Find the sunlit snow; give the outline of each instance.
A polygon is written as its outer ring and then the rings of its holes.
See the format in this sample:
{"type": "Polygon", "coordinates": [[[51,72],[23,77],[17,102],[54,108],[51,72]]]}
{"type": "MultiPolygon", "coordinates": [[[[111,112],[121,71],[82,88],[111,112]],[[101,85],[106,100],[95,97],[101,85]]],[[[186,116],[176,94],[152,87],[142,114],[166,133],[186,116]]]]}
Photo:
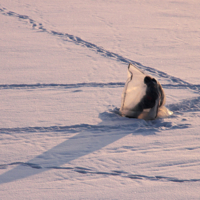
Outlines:
{"type": "Polygon", "coordinates": [[[200,70],[200,27],[200,6],[199,1],[195,0],[160,1],[156,0],[148,1],[125,0],[107,1],[80,0],[68,1],[61,0],[41,1],[22,0],[18,1],[1,1],[0,6],[1,29],[0,34],[1,67],[0,80],[0,100],[1,104],[0,113],[0,199],[4,200],[13,199],[147,199],[200,199],[200,175],[199,171],[200,165],[200,82],[199,78],[200,70]],[[155,78],[161,83],[166,95],[166,107],[174,113],[170,117],[153,120],[130,119],[119,115],[121,96],[127,77],[127,68],[129,63],[155,78]]]}

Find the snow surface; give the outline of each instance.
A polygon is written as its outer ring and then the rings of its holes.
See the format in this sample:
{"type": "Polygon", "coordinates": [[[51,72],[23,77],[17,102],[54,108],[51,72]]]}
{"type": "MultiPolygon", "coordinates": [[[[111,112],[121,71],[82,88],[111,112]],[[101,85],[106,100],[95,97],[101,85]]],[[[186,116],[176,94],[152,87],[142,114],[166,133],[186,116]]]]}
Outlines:
{"type": "Polygon", "coordinates": [[[200,69],[199,65],[200,45],[200,5],[198,0],[168,0],[164,1],[154,0],[149,1],[143,0],[110,0],[106,1],[100,0],[79,0],[69,1],[61,0],[41,1],[21,0],[17,1],[7,0],[0,3],[1,30],[0,35],[1,52],[0,95],[1,108],[0,133],[0,199],[135,199],[200,199],[200,193],[200,138],[199,134],[200,124],[200,83],[199,79],[200,69]],[[120,117],[118,113],[121,100],[121,96],[127,75],[127,68],[130,61],[146,73],[158,79],[162,85],[167,97],[166,106],[175,113],[169,118],[147,121],[120,117]]]}

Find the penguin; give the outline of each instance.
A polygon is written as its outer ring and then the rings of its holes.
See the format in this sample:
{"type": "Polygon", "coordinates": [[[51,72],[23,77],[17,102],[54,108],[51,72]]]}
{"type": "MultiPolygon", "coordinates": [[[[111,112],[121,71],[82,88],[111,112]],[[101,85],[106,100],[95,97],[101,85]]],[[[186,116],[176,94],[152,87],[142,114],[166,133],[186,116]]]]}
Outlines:
{"type": "Polygon", "coordinates": [[[170,111],[164,106],[165,102],[165,94],[163,89],[160,83],[154,78],[150,76],[145,74],[132,64],[129,64],[128,71],[128,79],[125,86],[124,91],[122,94],[122,102],[120,110],[120,114],[123,116],[131,118],[136,118],[140,119],[151,120],[155,119],[159,117],[164,117],[168,116],[172,114],[172,112],[170,111]]]}

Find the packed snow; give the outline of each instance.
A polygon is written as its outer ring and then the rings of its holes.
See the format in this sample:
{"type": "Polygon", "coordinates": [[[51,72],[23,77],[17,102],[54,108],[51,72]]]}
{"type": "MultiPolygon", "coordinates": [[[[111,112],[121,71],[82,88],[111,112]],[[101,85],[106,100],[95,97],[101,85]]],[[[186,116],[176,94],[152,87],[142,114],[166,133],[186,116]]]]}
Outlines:
{"type": "Polygon", "coordinates": [[[0,196],[2,200],[17,199],[178,199],[200,199],[200,175],[199,171],[200,163],[200,83],[199,79],[200,69],[200,26],[200,5],[198,0],[168,0],[164,1],[154,0],[149,1],[126,0],[106,1],[80,0],[68,1],[62,0],[40,1],[22,0],[16,1],[11,0],[0,2],[1,30],[0,34],[1,46],[0,100],[1,104],[0,113],[1,117],[0,124],[0,196]],[[127,68],[130,62],[142,71],[154,77],[161,83],[166,95],[166,107],[174,113],[170,117],[154,120],[146,120],[123,117],[119,115],[121,96],[127,77],[127,68]]]}

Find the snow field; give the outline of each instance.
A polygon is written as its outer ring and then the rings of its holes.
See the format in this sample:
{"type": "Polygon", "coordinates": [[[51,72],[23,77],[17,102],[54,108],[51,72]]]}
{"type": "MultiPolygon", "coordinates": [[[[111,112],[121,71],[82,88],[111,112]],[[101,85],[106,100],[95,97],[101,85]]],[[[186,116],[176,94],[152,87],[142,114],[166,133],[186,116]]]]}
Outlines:
{"type": "Polygon", "coordinates": [[[1,102],[0,139],[1,149],[0,154],[0,193],[1,199],[199,199],[199,185],[200,181],[199,170],[200,160],[199,131],[200,105],[199,88],[199,5],[198,1],[169,1],[161,2],[154,0],[150,2],[144,1],[77,1],[70,2],[61,0],[48,2],[29,1],[9,1],[0,3],[1,29],[0,37],[1,45],[0,102],[1,102]],[[126,79],[127,67],[130,61],[138,67],[159,80],[163,87],[167,97],[167,107],[175,113],[168,118],[151,121],[123,118],[119,116],[120,99],[126,79]]]}

